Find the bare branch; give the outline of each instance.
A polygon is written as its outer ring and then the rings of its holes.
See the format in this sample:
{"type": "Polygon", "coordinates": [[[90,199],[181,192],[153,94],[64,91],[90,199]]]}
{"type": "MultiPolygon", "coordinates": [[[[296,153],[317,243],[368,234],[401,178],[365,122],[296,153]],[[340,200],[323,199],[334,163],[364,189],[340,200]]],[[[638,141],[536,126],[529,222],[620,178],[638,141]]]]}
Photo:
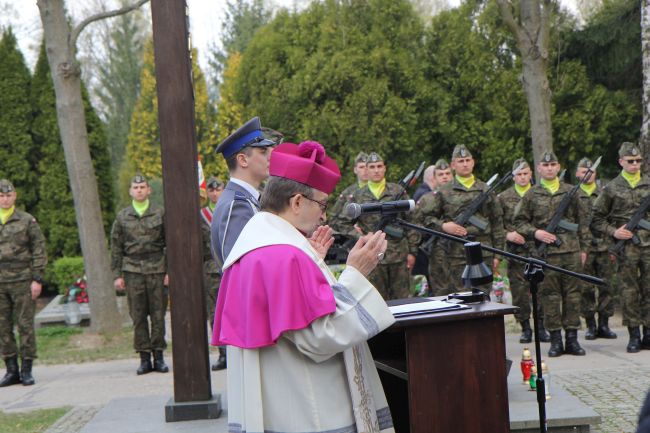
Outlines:
{"type": "Polygon", "coordinates": [[[523,30],[514,17],[513,12],[513,7],[512,3],[508,0],[495,0],[501,12],[501,17],[517,39],[520,45],[523,38],[523,30]]]}
{"type": "Polygon", "coordinates": [[[140,7],[150,0],[138,0],[136,3],[122,7],[122,8],[110,11],[104,12],[89,16],[72,30],[70,38],[70,46],[74,53],[76,49],[77,40],[80,34],[84,29],[87,26],[93,22],[99,20],[113,17],[127,13],[140,7]]]}

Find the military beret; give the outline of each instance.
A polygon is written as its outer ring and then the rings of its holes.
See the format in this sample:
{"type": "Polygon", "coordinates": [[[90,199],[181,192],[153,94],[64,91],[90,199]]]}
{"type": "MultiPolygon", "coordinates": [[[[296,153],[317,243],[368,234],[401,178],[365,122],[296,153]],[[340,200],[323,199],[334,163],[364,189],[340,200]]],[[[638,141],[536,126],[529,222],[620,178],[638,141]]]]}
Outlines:
{"type": "Polygon", "coordinates": [[[216,153],[222,153],[226,159],[237,153],[245,147],[266,147],[278,144],[266,137],[262,129],[259,117],[254,117],[248,121],[219,144],[216,149],[216,153]]]}
{"type": "Polygon", "coordinates": [[[148,183],[147,179],[141,173],[137,173],[131,180],[131,184],[148,183]]]}
{"type": "Polygon", "coordinates": [[[470,158],[473,156],[472,155],[468,148],[463,144],[459,144],[454,147],[452,154],[452,159],[459,158],[470,158]]]}
{"type": "Polygon", "coordinates": [[[366,163],[368,159],[368,154],[364,153],[366,152],[361,152],[356,156],[355,161],[355,165],[361,163],[366,163]]]}
{"type": "Polygon", "coordinates": [[[514,171],[515,170],[523,163],[524,164],[523,168],[530,168],[530,166],[527,161],[523,158],[518,158],[513,164],[512,170],[514,171]]]}
{"type": "Polygon", "coordinates": [[[15,190],[13,185],[9,180],[5,179],[1,179],[0,182],[0,192],[3,193],[9,193],[15,190]]]}
{"type": "Polygon", "coordinates": [[[382,162],[384,161],[382,157],[377,153],[376,152],[372,152],[368,155],[367,162],[368,163],[373,163],[382,162]]]}
{"type": "Polygon", "coordinates": [[[547,150],[542,153],[541,160],[541,162],[546,163],[554,162],[558,162],[558,158],[552,150],[547,150]]]}
{"type": "Polygon", "coordinates": [[[446,160],[445,160],[441,158],[434,164],[435,169],[438,170],[445,170],[450,168],[449,165],[446,160]]]}
{"type": "Polygon", "coordinates": [[[620,147],[619,150],[619,157],[630,156],[635,156],[633,157],[641,156],[641,152],[639,148],[636,144],[629,142],[623,142],[620,147]]]}
{"type": "Polygon", "coordinates": [[[593,162],[589,159],[590,158],[584,157],[578,163],[577,167],[587,168],[591,168],[593,166],[593,162]]]}
{"type": "Polygon", "coordinates": [[[213,189],[217,189],[223,186],[223,182],[222,182],[217,178],[213,176],[209,178],[206,184],[206,187],[209,188],[213,189]]]}

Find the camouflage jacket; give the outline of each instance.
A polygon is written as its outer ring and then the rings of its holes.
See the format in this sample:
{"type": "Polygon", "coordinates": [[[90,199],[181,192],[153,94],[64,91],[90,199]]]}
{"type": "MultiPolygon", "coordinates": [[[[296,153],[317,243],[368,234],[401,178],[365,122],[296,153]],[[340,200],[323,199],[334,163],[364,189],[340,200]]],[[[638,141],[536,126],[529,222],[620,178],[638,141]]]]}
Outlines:
{"type": "Polygon", "coordinates": [[[205,274],[220,274],[220,268],[217,263],[213,256],[211,249],[211,234],[210,225],[201,217],[201,229],[203,249],[203,270],[205,274]]]}
{"type": "MultiPolygon", "coordinates": [[[[407,254],[417,255],[417,248],[420,238],[417,232],[390,225],[384,229],[388,243],[387,249],[382,263],[394,263],[405,262],[407,254]]],[[[365,186],[354,193],[353,201],[360,204],[378,202],[392,201],[401,194],[402,189],[399,185],[387,182],[385,189],[379,199],[375,198],[368,186],[365,186]]],[[[377,225],[381,218],[381,214],[371,214],[362,216],[358,219],[357,223],[364,233],[375,231],[377,225]]],[[[401,217],[406,220],[411,220],[409,213],[404,213],[401,217]]],[[[407,200],[409,195],[403,194],[402,199],[407,200]]]]}
{"type": "MultiPolygon", "coordinates": [[[[439,188],[435,194],[427,194],[420,201],[419,222],[425,226],[438,231],[442,231],[442,223],[451,222],[465,210],[476,197],[480,195],[483,190],[488,189],[488,185],[477,179],[469,191],[454,178],[451,182],[439,188]]],[[[503,249],[505,237],[501,207],[498,203],[495,195],[491,194],[483,203],[481,207],[474,215],[484,220],[487,224],[484,232],[469,223],[465,225],[469,236],[479,242],[499,249],[503,249]]],[[[454,242],[449,252],[450,257],[464,257],[464,250],[462,244],[454,242]]]]}
{"type": "MultiPolygon", "coordinates": [[[[613,233],[620,227],[628,222],[647,195],[650,194],[650,177],[644,175],[633,190],[628,183],[620,174],[606,185],[599,196],[594,203],[591,227],[594,231],[603,235],[606,239],[610,239],[614,242],[613,233]]],[[[637,229],[636,233],[640,241],[641,246],[645,247],[650,245],[650,231],[641,229],[637,229]]],[[[645,220],[650,220],[650,212],[646,212],[645,220]]]]}
{"type": "MultiPolygon", "coordinates": [[[[514,223],[514,216],[516,207],[523,197],[519,195],[514,186],[513,186],[497,195],[498,201],[502,209],[503,215],[503,220],[505,232],[516,231],[514,223]]],[[[506,247],[508,251],[517,254],[524,254],[528,255],[533,245],[528,239],[524,245],[520,245],[506,241],[506,247]]]]}
{"type": "MultiPolygon", "coordinates": [[[[590,224],[590,235],[591,235],[589,252],[605,252],[611,244],[610,240],[605,238],[598,232],[593,229],[590,224]]],[[[589,222],[591,223],[593,216],[593,207],[595,202],[602,192],[602,187],[597,186],[595,191],[589,196],[581,189],[579,190],[578,194],[584,201],[586,209],[587,207],[589,218],[589,222]]]]}
{"type": "Polygon", "coordinates": [[[333,230],[340,233],[350,235],[354,237],[358,237],[358,233],[354,230],[352,218],[351,219],[344,215],[345,206],[349,203],[353,202],[354,198],[354,193],[359,189],[359,185],[355,182],[344,189],[338,197],[334,205],[328,213],[329,213],[328,223],[333,230]]]}
{"type": "MultiPolygon", "coordinates": [[[[535,241],[534,232],[539,229],[545,230],[557,208],[562,200],[572,187],[561,181],[559,189],[555,194],[551,194],[547,189],[538,184],[533,186],[518,204],[515,211],[514,224],[517,231],[531,241],[535,241]]],[[[551,255],[574,252],[584,252],[589,251],[590,244],[589,221],[589,212],[586,206],[585,201],[576,196],[571,200],[570,204],[563,217],[567,222],[578,224],[577,232],[572,232],[557,228],[555,235],[562,241],[559,247],[548,245],[547,254],[551,255]]]]}
{"type": "Polygon", "coordinates": [[[150,203],[149,207],[141,217],[137,213],[132,205],[119,212],[112,227],[111,236],[111,268],[115,278],[122,277],[124,272],[145,274],[166,273],[165,235],[164,224],[164,209],[150,203]]]}
{"type": "Polygon", "coordinates": [[[28,280],[38,277],[42,277],[47,262],[44,237],[34,217],[27,213],[16,209],[5,223],[0,225],[0,282],[4,283],[28,280]]]}

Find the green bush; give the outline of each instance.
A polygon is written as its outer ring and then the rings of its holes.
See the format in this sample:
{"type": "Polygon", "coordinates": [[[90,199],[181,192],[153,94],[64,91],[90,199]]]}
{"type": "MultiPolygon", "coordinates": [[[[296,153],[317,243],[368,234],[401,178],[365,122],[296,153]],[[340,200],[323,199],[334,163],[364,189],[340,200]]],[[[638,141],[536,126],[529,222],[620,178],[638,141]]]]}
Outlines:
{"type": "Polygon", "coordinates": [[[60,294],[65,294],[67,287],[74,283],[79,278],[84,276],[84,265],[82,257],[63,257],[56,260],[50,268],[50,271],[48,277],[48,281],[50,281],[57,287],[60,294]]]}

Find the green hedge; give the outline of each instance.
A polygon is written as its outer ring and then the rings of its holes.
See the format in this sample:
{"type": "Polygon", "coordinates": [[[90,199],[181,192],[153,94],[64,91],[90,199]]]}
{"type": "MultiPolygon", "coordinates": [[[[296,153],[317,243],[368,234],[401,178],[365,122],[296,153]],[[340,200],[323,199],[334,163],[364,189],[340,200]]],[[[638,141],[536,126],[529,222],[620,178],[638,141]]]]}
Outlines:
{"type": "Polygon", "coordinates": [[[82,257],[62,257],[54,262],[50,268],[48,277],[47,279],[57,287],[60,294],[64,294],[69,286],[75,282],[79,278],[84,276],[84,265],[82,257]]]}

